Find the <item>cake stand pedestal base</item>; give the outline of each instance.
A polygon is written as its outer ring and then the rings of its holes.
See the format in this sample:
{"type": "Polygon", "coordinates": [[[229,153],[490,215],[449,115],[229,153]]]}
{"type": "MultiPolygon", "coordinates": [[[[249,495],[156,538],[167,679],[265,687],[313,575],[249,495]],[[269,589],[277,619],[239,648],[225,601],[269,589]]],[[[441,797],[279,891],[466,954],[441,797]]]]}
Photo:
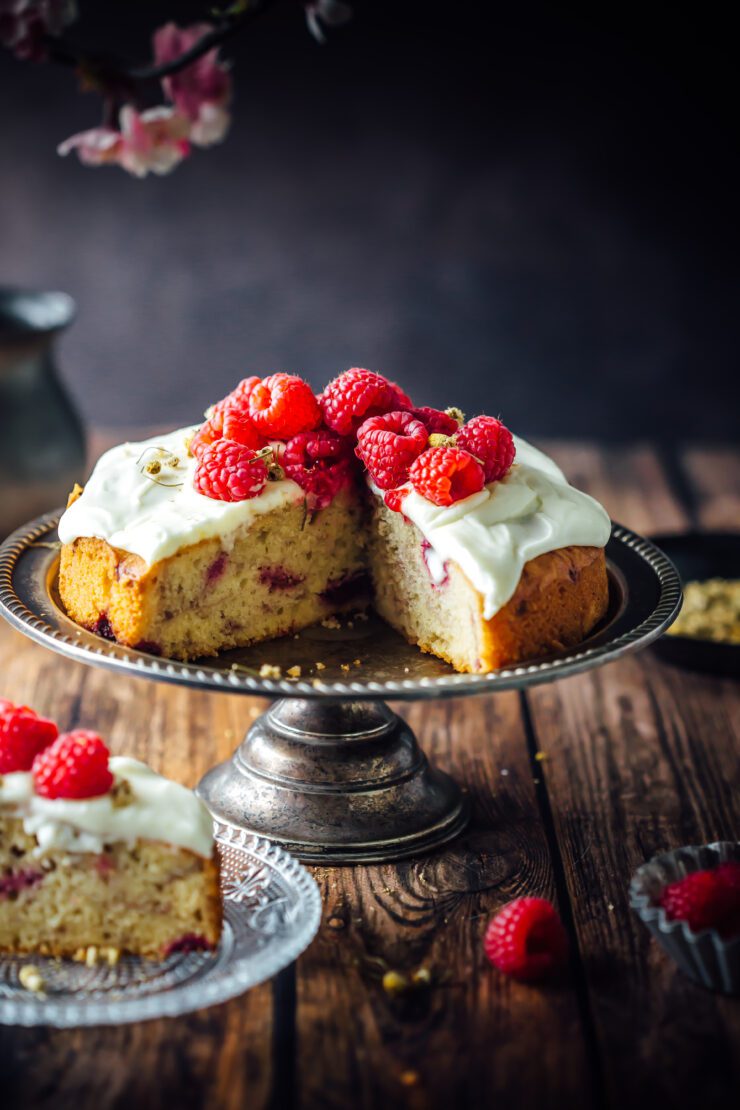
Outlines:
{"type": "Polygon", "coordinates": [[[232,758],[208,771],[196,790],[216,819],[270,838],[306,862],[335,864],[380,861],[421,854],[456,837],[468,822],[468,803],[457,785],[445,774],[431,767],[408,726],[384,702],[285,698],[278,701],[254,723],[232,758]]]}

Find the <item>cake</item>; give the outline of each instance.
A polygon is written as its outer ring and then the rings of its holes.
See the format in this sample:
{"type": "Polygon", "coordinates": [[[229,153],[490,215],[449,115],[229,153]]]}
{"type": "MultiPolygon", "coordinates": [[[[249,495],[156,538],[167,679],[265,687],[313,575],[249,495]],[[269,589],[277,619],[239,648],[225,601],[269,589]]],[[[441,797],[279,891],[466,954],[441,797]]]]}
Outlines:
{"type": "Polygon", "coordinates": [[[176,951],[216,947],[221,931],[219,872],[210,814],[190,790],[161,776],[141,762],[126,757],[110,757],[100,737],[84,729],[57,736],[54,723],[37,717],[31,710],[0,701],[0,951],[83,958],[98,954],[114,962],[122,951],[148,958],[164,958],[176,951]]]}
{"type": "Polygon", "coordinates": [[[206,414],[206,422],[141,442],[118,445],[100,459],[84,489],[77,486],[59,523],[61,550],[59,593],[68,614],[78,624],[127,646],[177,659],[199,658],[295,632],[347,610],[354,612],[369,604],[406,639],[464,672],[486,672],[571,647],[587,636],[607,612],[608,590],[604,549],[610,533],[609,517],[595,500],[570,486],[553,461],[491,417],[477,416],[466,423],[460,411],[416,407],[398,386],[372,371],[353,369],[336,377],[317,399],[302,379],[286,374],[247,378],[206,414]]]}

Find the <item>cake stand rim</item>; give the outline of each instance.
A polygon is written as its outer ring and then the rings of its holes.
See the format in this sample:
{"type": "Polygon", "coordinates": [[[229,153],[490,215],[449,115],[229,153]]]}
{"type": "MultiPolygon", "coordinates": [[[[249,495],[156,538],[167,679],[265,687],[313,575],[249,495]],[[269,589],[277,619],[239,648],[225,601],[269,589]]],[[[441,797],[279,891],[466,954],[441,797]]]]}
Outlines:
{"type": "MultiPolygon", "coordinates": [[[[588,641],[568,652],[546,660],[505,668],[486,674],[453,674],[420,678],[341,681],[274,679],[223,671],[206,663],[171,660],[117,645],[97,636],[95,648],[80,644],[32,610],[18,594],[14,581],[21,558],[57,526],[64,509],[53,509],[13,531],[0,545],[0,614],[10,625],[38,644],[79,662],[156,681],[254,697],[350,700],[414,700],[461,697],[512,689],[521,689],[582,673],[643,648],[655,641],[676,618],[683,602],[680,577],[673,563],[653,542],[615,521],[607,547],[608,556],[629,547],[654,574],[659,592],[657,603],[640,623],[612,639],[588,648],[588,641]]],[[[50,558],[39,564],[31,583],[51,602],[47,583],[50,558]]],[[[629,611],[631,593],[629,580],[625,611],[629,611]]],[[[617,570],[625,576],[617,561],[617,570]]]]}

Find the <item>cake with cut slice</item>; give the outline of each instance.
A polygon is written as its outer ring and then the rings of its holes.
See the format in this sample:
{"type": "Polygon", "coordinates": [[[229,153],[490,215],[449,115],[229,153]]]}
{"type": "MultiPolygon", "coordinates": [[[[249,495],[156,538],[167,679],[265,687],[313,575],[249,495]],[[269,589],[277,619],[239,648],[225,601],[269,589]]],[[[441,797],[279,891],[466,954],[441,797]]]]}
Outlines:
{"type": "Polygon", "coordinates": [[[176,951],[217,946],[222,920],[218,860],[214,844],[212,818],[192,791],[157,774],[143,763],[125,757],[110,757],[101,737],[84,729],[57,736],[57,727],[26,708],[0,700],[0,951],[80,958],[94,952],[115,960],[122,951],[149,958],[163,958],[176,951]]]}
{"type": "Polygon", "coordinates": [[[596,501],[571,487],[555,464],[492,417],[478,416],[466,423],[460,411],[416,407],[399,386],[368,370],[353,369],[336,377],[318,398],[300,378],[285,374],[247,378],[207,413],[206,423],[136,444],[123,444],[102,456],[84,489],[76,488],[58,527],[62,548],[58,589],[68,614],[80,625],[123,644],[176,659],[198,658],[294,632],[340,612],[373,603],[381,616],[410,641],[450,662],[458,671],[485,672],[573,646],[583,640],[606,613],[608,593],[604,548],[610,533],[609,517],[596,501]]]}

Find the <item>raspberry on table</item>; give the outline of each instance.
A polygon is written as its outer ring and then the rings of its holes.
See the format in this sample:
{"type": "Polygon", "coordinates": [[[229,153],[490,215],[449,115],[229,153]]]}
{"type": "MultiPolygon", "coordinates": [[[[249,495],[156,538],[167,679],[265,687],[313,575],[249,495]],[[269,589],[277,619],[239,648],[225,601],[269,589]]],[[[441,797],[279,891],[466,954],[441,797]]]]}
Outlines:
{"type": "Polygon", "coordinates": [[[408,475],[413,487],[419,494],[438,506],[448,506],[483,489],[485,482],[483,467],[472,455],[458,447],[441,447],[431,447],[422,453],[411,465],[408,475]]]}
{"type": "Polygon", "coordinates": [[[543,898],[524,897],[512,901],[490,920],[484,939],[484,950],[491,963],[502,972],[523,981],[534,981],[544,978],[566,961],[568,948],[567,935],[558,914],[550,902],[543,898]]]}
{"type": "Polygon", "coordinates": [[[310,386],[299,377],[282,373],[274,373],[252,387],[249,397],[249,412],[256,429],[267,438],[288,439],[300,433],[317,428],[321,421],[321,410],[310,386]]]}
{"type": "Polygon", "coordinates": [[[668,919],[684,921],[693,932],[714,928],[723,936],[732,936],[740,932],[740,887],[737,872],[726,865],[714,869],[692,872],[668,885],[663,890],[659,901],[668,919]]]}
{"type": "Polygon", "coordinates": [[[16,706],[5,699],[0,699],[0,774],[18,771],[30,771],[35,757],[56,739],[59,731],[54,721],[37,716],[35,711],[25,706],[16,706]]]}
{"type": "Polygon", "coordinates": [[[264,459],[256,457],[253,450],[226,439],[220,439],[203,449],[199,456],[193,478],[194,487],[199,493],[216,500],[233,502],[251,499],[259,494],[267,481],[267,467],[264,459]]]}
{"type": "Polygon", "coordinates": [[[391,412],[386,414],[369,418],[358,428],[356,455],[365,465],[375,483],[380,489],[387,490],[395,488],[406,482],[410,465],[426,449],[429,433],[424,424],[409,412],[391,412]]]}
{"type": "Polygon", "coordinates": [[[410,399],[398,386],[379,374],[363,368],[351,368],[341,374],[326,386],[319,400],[324,420],[327,426],[341,435],[352,435],[367,418],[396,410],[406,410],[412,407],[410,399]]]}
{"type": "Polygon", "coordinates": [[[296,482],[307,494],[307,505],[312,511],[326,507],[341,489],[352,480],[352,467],[351,446],[347,440],[326,429],[301,433],[291,438],[286,444],[280,456],[280,462],[287,477],[296,482]]]}
{"type": "Polygon", "coordinates": [[[456,436],[456,444],[465,449],[481,462],[484,469],[486,483],[499,480],[505,476],[514,461],[515,447],[512,434],[501,421],[493,417],[482,415],[473,418],[460,429],[456,436]]]}
{"type": "Polygon", "coordinates": [[[424,424],[429,434],[440,434],[453,437],[459,430],[459,423],[449,412],[443,411],[427,406],[423,406],[411,409],[414,416],[424,424]]]}
{"type": "Polygon", "coordinates": [[[78,729],[61,735],[34,759],[32,770],[36,792],[46,798],[82,799],[106,794],[113,784],[113,776],[109,768],[109,751],[100,736],[91,730],[78,729]]]}

